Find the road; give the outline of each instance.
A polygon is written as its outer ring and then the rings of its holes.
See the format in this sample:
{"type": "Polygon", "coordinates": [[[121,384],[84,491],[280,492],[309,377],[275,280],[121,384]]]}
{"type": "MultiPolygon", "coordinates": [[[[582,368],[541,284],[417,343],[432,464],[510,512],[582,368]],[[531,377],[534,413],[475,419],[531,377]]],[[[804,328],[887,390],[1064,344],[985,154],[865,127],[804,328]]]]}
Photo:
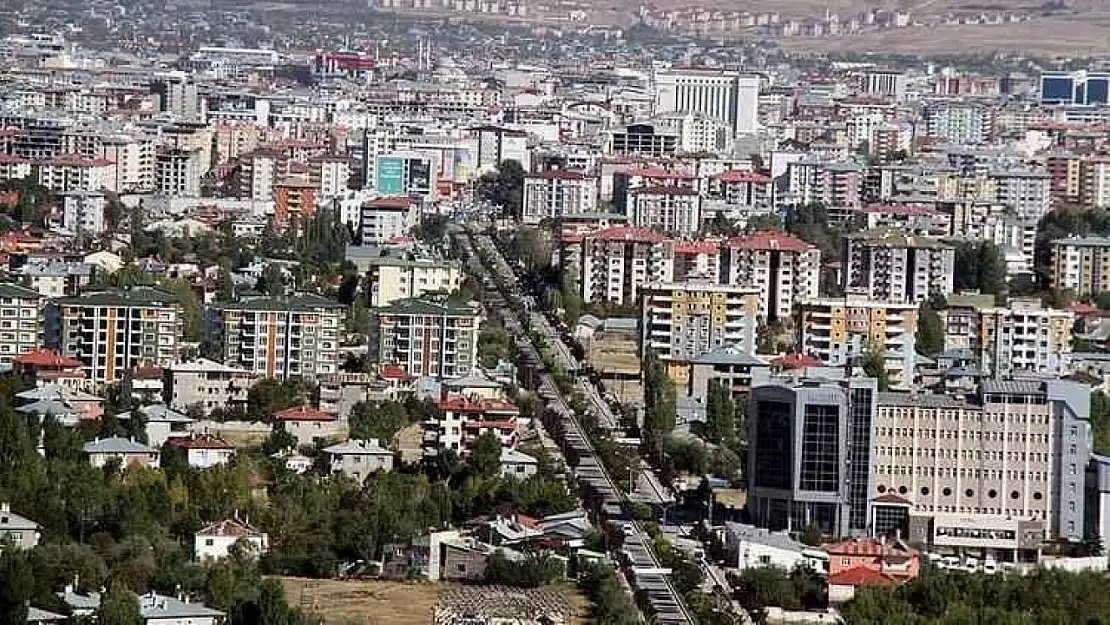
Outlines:
{"type": "MultiPolygon", "coordinates": [[[[507,329],[513,319],[518,327],[527,324],[541,336],[541,340],[534,342],[521,333],[516,335],[520,366],[539,373],[532,386],[546,402],[546,408],[559,420],[564,454],[568,460],[574,462],[573,473],[581,489],[589,496],[599,501],[603,520],[623,526],[631,526],[631,533],[627,536],[621,549],[621,565],[629,582],[640,592],[647,606],[640,604],[646,621],[663,625],[690,625],[693,620],[667,576],[651,546],[651,540],[640,524],[630,518],[628,504],[635,501],[620,491],[595,453],[592,443],[556,383],[554,377],[543,365],[540,350],[544,345],[563,344],[562,348],[554,347],[557,353],[562,349],[573,356],[559,335],[546,321],[533,323],[532,315],[525,313],[516,318],[516,310],[526,310],[518,279],[488,236],[478,235],[473,238],[473,245],[460,231],[452,232],[457,249],[467,262],[466,266],[482,284],[487,285],[494,272],[503,286],[498,294],[487,294],[482,299],[490,313],[499,317],[507,329]],[[490,265],[470,261],[478,257],[480,249],[490,265]]],[[[657,497],[656,487],[649,480],[646,497],[657,497]]],[[[588,381],[579,381],[588,386],[586,396],[599,395],[588,381]]]]}

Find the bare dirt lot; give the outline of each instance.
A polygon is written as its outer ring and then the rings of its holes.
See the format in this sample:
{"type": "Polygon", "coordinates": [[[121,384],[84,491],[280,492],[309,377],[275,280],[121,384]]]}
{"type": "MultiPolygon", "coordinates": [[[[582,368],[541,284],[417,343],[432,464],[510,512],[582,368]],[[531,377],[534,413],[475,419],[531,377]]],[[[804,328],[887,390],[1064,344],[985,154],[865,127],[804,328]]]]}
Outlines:
{"type": "Polygon", "coordinates": [[[510,614],[524,606],[544,606],[565,611],[568,617],[567,623],[581,625],[588,622],[589,608],[587,600],[570,586],[555,586],[526,590],[495,587],[464,586],[460,584],[371,580],[321,580],[297,578],[282,578],[288,601],[308,613],[323,617],[325,625],[426,625],[432,622],[436,607],[481,605],[483,609],[510,614]]]}

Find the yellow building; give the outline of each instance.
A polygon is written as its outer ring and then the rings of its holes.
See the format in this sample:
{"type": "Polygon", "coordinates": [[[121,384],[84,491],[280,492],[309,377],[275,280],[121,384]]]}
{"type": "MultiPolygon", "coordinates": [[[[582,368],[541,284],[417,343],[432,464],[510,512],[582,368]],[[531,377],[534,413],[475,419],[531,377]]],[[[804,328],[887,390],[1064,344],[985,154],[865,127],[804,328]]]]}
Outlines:
{"type": "Polygon", "coordinates": [[[915,361],[915,336],[917,328],[918,305],[881,302],[855,296],[842,298],[826,298],[805,300],[800,307],[799,333],[802,352],[819,360],[826,366],[835,367],[859,366],[870,349],[878,347],[884,351],[889,382],[894,387],[906,387],[912,384],[915,361]]]}

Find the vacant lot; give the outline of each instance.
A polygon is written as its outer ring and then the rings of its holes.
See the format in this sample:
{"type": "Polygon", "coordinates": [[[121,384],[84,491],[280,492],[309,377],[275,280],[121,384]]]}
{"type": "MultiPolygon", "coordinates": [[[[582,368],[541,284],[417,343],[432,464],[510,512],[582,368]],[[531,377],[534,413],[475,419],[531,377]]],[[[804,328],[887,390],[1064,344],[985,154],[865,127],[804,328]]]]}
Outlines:
{"type": "Polygon", "coordinates": [[[326,625],[426,625],[433,622],[434,608],[447,606],[462,610],[474,609],[507,617],[529,609],[565,612],[568,625],[583,624],[588,621],[589,607],[585,598],[569,586],[551,586],[541,589],[524,590],[501,587],[466,586],[457,584],[369,580],[349,581],[282,578],[289,604],[299,607],[307,613],[322,616],[326,625]]]}
{"type": "Polygon", "coordinates": [[[321,615],[326,625],[426,625],[432,622],[433,611],[438,599],[438,587],[429,583],[408,583],[385,581],[349,581],[282,578],[290,605],[298,606],[307,613],[321,615]]]}

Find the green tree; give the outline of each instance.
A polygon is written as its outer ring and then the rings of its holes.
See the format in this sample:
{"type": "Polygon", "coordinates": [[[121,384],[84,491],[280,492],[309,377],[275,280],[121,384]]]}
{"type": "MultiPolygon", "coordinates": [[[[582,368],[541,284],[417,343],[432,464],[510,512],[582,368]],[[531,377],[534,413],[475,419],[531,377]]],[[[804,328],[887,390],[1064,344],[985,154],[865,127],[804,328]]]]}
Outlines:
{"type": "Polygon", "coordinates": [[[649,452],[658,460],[662,459],[664,439],[676,426],[676,402],[674,385],[664,365],[654,353],[649,351],[642,362],[644,393],[644,422],[642,436],[649,452]]]}
{"type": "Polygon", "coordinates": [[[226,261],[220,264],[216,282],[216,294],[215,298],[217,303],[226,303],[235,301],[235,285],[231,273],[231,266],[226,261]]]}
{"type": "Polygon", "coordinates": [[[735,405],[730,388],[724,385],[720,379],[711,379],[708,386],[706,406],[706,424],[704,437],[708,442],[718,445],[732,446],[737,434],[736,430],[735,405]]]}
{"type": "Polygon", "coordinates": [[[164,290],[175,295],[182,308],[183,316],[183,328],[184,338],[188,341],[200,341],[202,332],[202,322],[200,301],[187,280],[178,278],[161,279],[160,287],[164,290]]]}
{"type": "Polygon", "coordinates": [[[1089,420],[1092,433],[1093,445],[1093,451],[1100,454],[1110,454],[1110,398],[1103,391],[1099,390],[1091,393],[1089,420]]]}
{"type": "Polygon", "coordinates": [[[96,622],[100,625],[141,625],[142,621],[138,597],[119,582],[113,582],[106,593],[101,598],[100,605],[96,612],[96,622]]]}
{"type": "Polygon", "coordinates": [[[939,314],[930,301],[925,301],[920,306],[917,324],[918,324],[915,340],[917,351],[926,356],[933,357],[940,353],[944,347],[944,327],[939,314]]]}
{"type": "Polygon", "coordinates": [[[271,296],[280,296],[286,294],[287,284],[287,280],[280,266],[275,263],[269,263],[264,268],[259,278],[256,283],[255,290],[263,294],[271,296]]]}
{"type": "Polygon", "coordinates": [[[802,532],[800,539],[803,544],[813,547],[819,547],[823,542],[823,535],[820,529],[814,524],[810,523],[805,526],[802,532]]]}
{"type": "Polygon", "coordinates": [[[861,366],[866,376],[876,378],[879,391],[885,391],[889,389],[889,377],[886,365],[886,353],[882,346],[876,344],[868,349],[863,358],[861,366]]]}
{"type": "Polygon", "coordinates": [[[404,404],[394,401],[380,401],[376,402],[358,402],[352,407],[349,417],[351,438],[360,439],[379,439],[383,445],[388,445],[398,431],[403,428],[416,422],[417,415],[409,413],[404,404]]]}
{"type": "Polygon", "coordinates": [[[469,464],[476,475],[488,478],[495,476],[500,471],[500,457],[502,445],[496,434],[491,431],[487,431],[478,437],[470,456],[469,464]]]}
{"type": "Polygon", "coordinates": [[[0,623],[25,623],[27,618],[27,604],[33,599],[35,583],[35,574],[28,552],[18,550],[10,546],[0,545],[0,595],[0,623]]]}
{"type": "Polygon", "coordinates": [[[501,162],[496,171],[485,174],[477,180],[476,195],[481,199],[502,207],[505,215],[520,218],[523,198],[523,189],[525,172],[519,162],[511,159],[501,162]]]}

